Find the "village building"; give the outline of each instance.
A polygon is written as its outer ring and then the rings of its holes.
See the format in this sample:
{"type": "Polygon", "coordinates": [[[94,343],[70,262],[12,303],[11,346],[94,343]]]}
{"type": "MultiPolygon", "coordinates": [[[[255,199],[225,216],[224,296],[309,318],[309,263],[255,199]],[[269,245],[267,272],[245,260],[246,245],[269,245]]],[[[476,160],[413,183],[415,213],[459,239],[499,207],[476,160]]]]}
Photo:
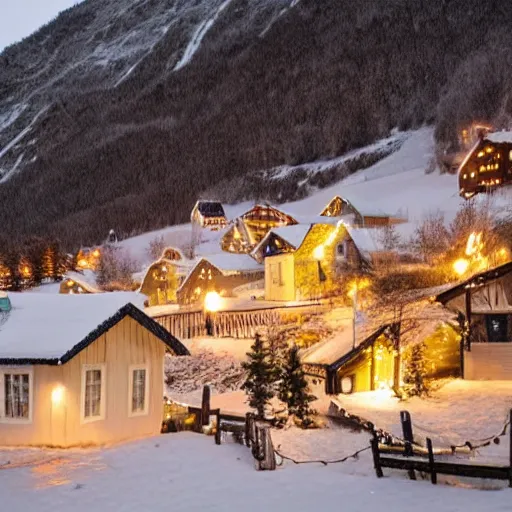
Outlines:
{"type": "Polygon", "coordinates": [[[20,445],[64,447],[98,445],[154,435],[160,432],[163,416],[164,354],[187,355],[188,351],[176,338],[131,303],[126,304],[123,293],[66,296],[24,293],[9,295],[13,307],[0,324],[0,442],[6,446],[20,445]]]}
{"type": "Polygon", "coordinates": [[[181,305],[203,304],[207,292],[215,292],[224,297],[231,297],[235,295],[235,288],[264,279],[264,267],[249,255],[242,254],[238,255],[226,253],[204,256],[194,266],[185,278],[177,292],[177,301],[181,305]]]}
{"type": "Polygon", "coordinates": [[[188,274],[194,262],[189,260],[183,259],[183,256],[174,249],[166,249],[161,259],[151,264],[146,271],[143,277],[138,291],[147,297],[147,305],[152,306],[163,305],[177,302],[177,291],[185,278],[188,274]],[[175,258],[179,255],[179,259],[175,258]]]}
{"type": "Polygon", "coordinates": [[[65,274],[59,288],[59,293],[64,294],[89,294],[102,293],[96,282],[96,274],[92,271],[87,269],[80,272],[75,272],[71,271],[65,274]]]}
{"type": "Polygon", "coordinates": [[[465,198],[470,198],[478,193],[496,189],[496,188],[507,184],[512,183],[512,132],[502,131],[504,132],[492,132],[482,136],[469,151],[460,165],[458,170],[459,190],[460,195],[465,198]]]}
{"type": "Polygon", "coordinates": [[[83,270],[97,270],[100,261],[101,253],[101,249],[98,247],[92,248],[86,247],[82,247],[79,251],[76,257],[76,265],[78,269],[83,270]]]}
{"type": "Polygon", "coordinates": [[[221,247],[223,251],[238,253],[249,253],[256,247],[271,229],[284,226],[297,225],[297,221],[289,215],[268,204],[256,205],[233,222],[232,226],[225,234],[221,242],[221,247]]]}
{"type": "Polygon", "coordinates": [[[462,348],[463,356],[461,360],[464,378],[471,380],[503,380],[512,379],[512,261],[493,269],[482,272],[436,296],[436,300],[452,311],[458,314],[463,332],[462,348]]]}
{"type": "Polygon", "coordinates": [[[302,365],[313,393],[321,394],[345,394],[383,389],[398,389],[400,385],[400,366],[397,349],[398,323],[393,323],[382,326],[363,339],[353,340],[352,329],[345,330],[332,342],[315,346],[305,352],[302,356],[302,365]]]}
{"type": "Polygon", "coordinates": [[[335,196],[326,206],[319,215],[326,217],[340,217],[347,223],[356,227],[379,228],[407,222],[407,219],[400,216],[394,216],[375,208],[352,202],[345,197],[335,196]]]}
{"type": "MultiPolygon", "coordinates": [[[[340,290],[343,276],[367,271],[384,261],[388,261],[393,255],[381,249],[375,239],[375,230],[349,227],[340,220],[336,225],[328,224],[313,224],[299,232],[297,225],[292,242],[284,246],[282,250],[273,246],[273,254],[264,258],[265,270],[265,300],[286,301],[310,300],[332,295],[340,290]],[[293,243],[299,246],[293,251],[289,250],[293,243]]],[[[279,238],[287,238],[286,233],[279,238]]]]}
{"type": "Polygon", "coordinates": [[[251,254],[258,262],[263,262],[264,258],[280,254],[293,252],[299,248],[311,227],[311,224],[298,224],[294,225],[275,228],[269,231],[261,241],[254,249],[251,254]]]}
{"type": "Polygon", "coordinates": [[[218,230],[223,228],[226,226],[227,222],[226,216],[222,205],[219,201],[198,200],[195,205],[191,213],[191,222],[193,226],[197,226],[201,228],[207,228],[213,230],[218,230]]]}

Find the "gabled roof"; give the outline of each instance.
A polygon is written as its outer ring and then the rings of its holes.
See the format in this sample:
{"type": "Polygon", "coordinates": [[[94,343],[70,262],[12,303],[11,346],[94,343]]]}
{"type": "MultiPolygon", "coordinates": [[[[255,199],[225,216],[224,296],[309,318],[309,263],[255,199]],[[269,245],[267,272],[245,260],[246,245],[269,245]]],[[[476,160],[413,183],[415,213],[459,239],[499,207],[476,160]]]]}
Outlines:
{"type": "Polygon", "coordinates": [[[375,331],[356,347],[346,354],[335,361],[327,365],[328,370],[333,371],[337,371],[344,366],[352,361],[362,353],[366,349],[372,346],[379,337],[383,334],[393,334],[398,332],[399,323],[395,323],[391,324],[385,324],[375,331]]]}
{"type": "Polygon", "coordinates": [[[282,218],[291,224],[295,224],[298,222],[291,215],[269,204],[255,204],[252,208],[244,213],[240,217],[245,220],[252,215],[254,211],[258,209],[262,209],[270,211],[274,213],[278,217],[282,218]]]}
{"type": "Polygon", "coordinates": [[[204,261],[209,263],[220,271],[225,276],[236,274],[243,272],[264,272],[264,267],[253,258],[246,254],[239,254],[224,252],[223,253],[210,255],[200,258],[190,271],[178,289],[178,291],[182,290],[198,266],[204,261]]]}
{"type": "Polygon", "coordinates": [[[362,200],[357,198],[347,199],[349,198],[336,195],[329,201],[320,214],[321,215],[326,211],[333,201],[340,200],[346,203],[350,206],[362,216],[375,217],[392,217],[392,215],[372,206],[371,204],[366,203],[362,200]]]}
{"type": "Polygon", "coordinates": [[[491,132],[487,134],[484,138],[484,140],[495,143],[499,144],[500,143],[512,143],[512,131],[500,131],[496,132],[491,132]]]}
{"type": "Polygon", "coordinates": [[[364,256],[368,256],[372,253],[378,252],[382,250],[381,246],[376,239],[377,233],[375,229],[361,228],[357,228],[346,226],[346,228],[350,236],[360,253],[364,256]]]}
{"type": "Polygon", "coordinates": [[[134,295],[121,292],[95,295],[70,295],[27,293],[14,293],[9,295],[13,306],[5,321],[0,326],[0,365],[11,365],[44,364],[51,365],[63,364],[67,362],[123,319],[128,316],[154,334],[177,355],[187,355],[188,351],[184,345],[161,326],[131,303],[126,303],[126,295],[134,295]]]}
{"type": "Polygon", "coordinates": [[[311,228],[311,224],[295,224],[297,225],[284,226],[271,229],[254,249],[251,254],[256,254],[265,244],[269,239],[273,235],[277,236],[283,240],[296,250],[298,249],[303,242],[311,228]]]}
{"type": "Polygon", "coordinates": [[[463,294],[464,294],[467,288],[473,288],[485,285],[511,272],[512,272],[512,262],[509,262],[502,265],[486,271],[476,274],[463,282],[447,290],[436,296],[435,301],[445,304],[454,298],[463,294]]]}
{"type": "Polygon", "coordinates": [[[96,276],[93,271],[88,269],[84,269],[83,272],[79,272],[71,271],[67,272],[64,276],[64,280],[68,279],[74,282],[80,286],[86,291],[90,293],[103,293],[98,287],[96,283],[96,276]]]}
{"type": "Polygon", "coordinates": [[[225,213],[222,204],[218,201],[200,200],[196,202],[194,209],[197,208],[203,217],[225,217],[225,213]]]}

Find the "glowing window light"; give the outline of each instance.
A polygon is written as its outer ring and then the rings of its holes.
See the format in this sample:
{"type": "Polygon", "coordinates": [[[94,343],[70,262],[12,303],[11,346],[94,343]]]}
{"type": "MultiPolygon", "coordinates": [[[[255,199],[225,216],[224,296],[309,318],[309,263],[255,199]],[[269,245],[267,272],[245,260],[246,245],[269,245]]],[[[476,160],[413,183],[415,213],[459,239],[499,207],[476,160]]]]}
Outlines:
{"type": "Polygon", "coordinates": [[[456,260],[453,264],[453,268],[457,275],[461,276],[465,274],[469,268],[469,264],[468,260],[467,260],[463,258],[456,260]]]}

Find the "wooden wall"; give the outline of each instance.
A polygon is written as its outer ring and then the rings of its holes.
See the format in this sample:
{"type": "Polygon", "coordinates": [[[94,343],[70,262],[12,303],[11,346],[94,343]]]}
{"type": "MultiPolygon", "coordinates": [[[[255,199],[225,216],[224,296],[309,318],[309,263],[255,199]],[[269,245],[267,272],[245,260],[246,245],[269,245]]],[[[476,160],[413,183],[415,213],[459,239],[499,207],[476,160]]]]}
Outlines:
{"type": "Polygon", "coordinates": [[[467,380],[508,380],[512,379],[512,343],[472,343],[470,352],[464,351],[464,378],[467,380]]]}
{"type": "Polygon", "coordinates": [[[286,253],[265,258],[265,299],[272,301],[293,301],[296,299],[295,288],[294,262],[294,254],[286,253]]]}
{"type": "Polygon", "coordinates": [[[113,443],[130,439],[158,434],[161,426],[163,406],[163,362],[166,346],[155,336],[130,318],[127,317],[67,363],[60,366],[37,365],[32,367],[34,372],[33,385],[34,394],[32,423],[27,425],[15,423],[0,423],[0,445],[42,445],[65,446],[113,443]],[[81,378],[83,365],[106,363],[106,412],[105,419],[87,423],[81,423],[81,378]],[[128,410],[129,365],[149,363],[149,401],[148,414],[144,416],[129,417],[128,410]],[[52,404],[51,393],[56,386],[64,386],[64,399],[59,405],[52,404]]]}

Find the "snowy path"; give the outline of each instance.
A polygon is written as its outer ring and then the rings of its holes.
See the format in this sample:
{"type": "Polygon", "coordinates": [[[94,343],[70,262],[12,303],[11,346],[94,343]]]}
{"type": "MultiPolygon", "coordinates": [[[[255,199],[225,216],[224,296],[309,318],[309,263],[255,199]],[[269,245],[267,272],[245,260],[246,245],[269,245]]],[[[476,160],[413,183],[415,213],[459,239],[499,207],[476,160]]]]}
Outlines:
{"type": "MultiPolygon", "coordinates": [[[[377,480],[369,471],[369,476],[354,476],[346,473],[347,464],[338,464],[325,467],[320,465],[286,466],[274,472],[255,472],[249,449],[235,444],[215,446],[212,438],[189,434],[163,436],[125,445],[101,452],[93,451],[87,454],[54,460],[52,464],[0,471],[0,494],[2,498],[2,508],[11,512],[35,509],[39,512],[140,511],[195,511],[204,510],[228,512],[238,510],[246,511],[279,510],[310,511],[326,507],[351,512],[378,510],[408,511],[413,507],[417,512],[480,511],[491,509],[495,512],[510,511],[510,491],[505,490],[493,493],[442,486],[433,487],[429,482],[414,482],[392,477],[377,480]]],[[[349,463],[351,467],[364,461],[349,463]]]]}
{"type": "Polygon", "coordinates": [[[202,41],[217,19],[223,10],[230,4],[232,0],[225,0],[219,7],[212,17],[204,21],[198,26],[186,48],[182,57],[173,69],[177,71],[186,66],[190,62],[202,43],[202,41]]]}

